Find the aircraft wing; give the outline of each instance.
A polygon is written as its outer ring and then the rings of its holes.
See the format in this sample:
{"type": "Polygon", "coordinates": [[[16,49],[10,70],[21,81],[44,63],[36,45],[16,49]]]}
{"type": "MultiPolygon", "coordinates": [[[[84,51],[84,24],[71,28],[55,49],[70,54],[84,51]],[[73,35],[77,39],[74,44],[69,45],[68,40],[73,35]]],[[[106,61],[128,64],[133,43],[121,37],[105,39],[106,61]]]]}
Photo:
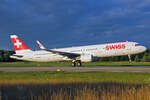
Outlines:
{"type": "MultiPolygon", "coordinates": [[[[48,52],[54,53],[54,54],[59,54],[59,55],[67,56],[68,58],[71,58],[71,59],[80,56],[80,54],[76,54],[77,53],[61,52],[61,51],[55,51],[55,50],[47,50],[45,49],[45,51],[48,51],[48,52]]],[[[43,49],[44,50],[44,49],[43,49]]]]}
{"type": "Polygon", "coordinates": [[[57,54],[68,57],[68,58],[72,59],[79,56],[81,55],[79,54],[67,52],[63,52],[54,50],[49,50],[44,47],[38,40],[37,43],[41,49],[52,53],[57,54]]]}

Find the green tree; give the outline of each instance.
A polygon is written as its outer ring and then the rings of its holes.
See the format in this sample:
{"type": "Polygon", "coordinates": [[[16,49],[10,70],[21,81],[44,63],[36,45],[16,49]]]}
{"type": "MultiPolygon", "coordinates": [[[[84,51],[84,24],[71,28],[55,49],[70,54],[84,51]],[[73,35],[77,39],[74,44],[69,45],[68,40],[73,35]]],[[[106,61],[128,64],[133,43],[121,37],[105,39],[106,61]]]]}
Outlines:
{"type": "Polygon", "coordinates": [[[140,60],[138,55],[136,55],[134,59],[135,62],[139,62],[140,60]]]}
{"type": "Polygon", "coordinates": [[[10,55],[14,54],[14,51],[10,51],[0,50],[0,62],[8,62],[17,61],[15,59],[11,59],[10,56],[10,55]]]}
{"type": "Polygon", "coordinates": [[[150,61],[150,53],[146,52],[145,52],[143,57],[142,60],[143,62],[147,62],[150,61]]]}
{"type": "Polygon", "coordinates": [[[100,61],[109,61],[109,58],[107,57],[102,57],[101,56],[100,61]]]}
{"type": "Polygon", "coordinates": [[[121,56],[120,59],[120,61],[129,61],[128,56],[121,56]]]}
{"type": "Polygon", "coordinates": [[[4,60],[4,51],[2,50],[0,50],[0,62],[3,62],[4,60]]]}

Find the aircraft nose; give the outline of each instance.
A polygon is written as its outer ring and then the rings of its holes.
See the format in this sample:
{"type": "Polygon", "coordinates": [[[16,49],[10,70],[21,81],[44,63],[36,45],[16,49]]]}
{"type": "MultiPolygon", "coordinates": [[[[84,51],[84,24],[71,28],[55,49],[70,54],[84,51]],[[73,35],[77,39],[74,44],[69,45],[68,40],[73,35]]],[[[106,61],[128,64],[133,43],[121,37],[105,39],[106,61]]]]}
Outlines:
{"type": "Polygon", "coordinates": [[[142,51],[144,52],[148,49],[146,47],[142,46],[142,51]]]}

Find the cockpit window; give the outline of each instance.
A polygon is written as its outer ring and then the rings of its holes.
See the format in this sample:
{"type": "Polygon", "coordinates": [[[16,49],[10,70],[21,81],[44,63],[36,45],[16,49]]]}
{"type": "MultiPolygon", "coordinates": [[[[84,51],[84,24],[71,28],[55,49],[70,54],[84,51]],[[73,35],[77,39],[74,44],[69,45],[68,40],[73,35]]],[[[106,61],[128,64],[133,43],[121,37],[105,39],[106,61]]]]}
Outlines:
{"type": "Polygon", "coordinates": [[[140,44],[135,44],[135,46],[140,46],[140,44]]]}

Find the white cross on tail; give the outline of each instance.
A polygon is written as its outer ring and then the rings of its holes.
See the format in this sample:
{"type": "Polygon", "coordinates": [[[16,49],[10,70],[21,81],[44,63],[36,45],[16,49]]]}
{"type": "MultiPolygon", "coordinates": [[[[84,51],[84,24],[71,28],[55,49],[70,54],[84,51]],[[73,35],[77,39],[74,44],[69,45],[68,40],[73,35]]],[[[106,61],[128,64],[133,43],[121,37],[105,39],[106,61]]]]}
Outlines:
{"type": "Polygon", "coordinates": [[[16,43],[14,43],[15,47],[16,45],[18,49],[22,44],[23,43],[19,42],[19,40],[16,40],[16,43]]]}

